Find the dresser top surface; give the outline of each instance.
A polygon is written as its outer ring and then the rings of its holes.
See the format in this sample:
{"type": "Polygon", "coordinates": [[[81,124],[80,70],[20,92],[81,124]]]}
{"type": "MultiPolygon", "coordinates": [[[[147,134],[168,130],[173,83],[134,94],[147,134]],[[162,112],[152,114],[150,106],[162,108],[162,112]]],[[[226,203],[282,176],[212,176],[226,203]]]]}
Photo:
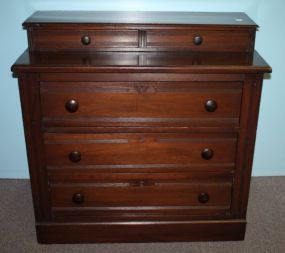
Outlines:
{"type": "Polygon", "coordinates": [[[193,52],[162,52],[158,53],[152,52],[97,52],[93,53],[87,52],[75,53],[29,52],[27,49],[19,58],[11,69],[15,72],[30,71],[54,72],[63,71],[96,72],[123,71],[146,72],[155,70],[158,71],[171,71],[175,72],[175,70],[190,72],[197,71],[208,73],[210,71],[221,71],[229,73],[232,72],[246,72],[250,73],[263,72],[271,72],[271,68],[257,52],[253,54],[243,53],[228,53],[206,52],[201,52],[197,53],[193,52]]]}
{"type": "Polygon", "coordinates": [[[245,13],[237,12],[163,12],[130,12],[122,11],[118,12],[106,11],[37,11],[23,23],[24,27],[33,26],[39,24],[92,24],[135,24],[178,25],[217,25],[240,26],[257,26],[255,22],[250,19],[245,13]]]}

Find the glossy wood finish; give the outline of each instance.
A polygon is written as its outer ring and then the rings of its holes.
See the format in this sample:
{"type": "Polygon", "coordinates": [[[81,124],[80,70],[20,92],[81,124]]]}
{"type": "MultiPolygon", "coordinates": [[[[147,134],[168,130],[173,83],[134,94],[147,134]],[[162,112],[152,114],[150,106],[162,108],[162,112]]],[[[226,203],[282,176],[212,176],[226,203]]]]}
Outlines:
{"type": "MultiPolygon", "coordinates": [[[[197,73],[208,74],[233,74],[267,72],[271,72],[271,69],[261,56],[255,50],[254,54],[250,53],[216,52],[159,52],[93,52],[89,53],[79,52],[68,53],[64,52],[29,52],[26,50],[12,67],[12,70],[17,73],[21,72],[60,73],[74,73],[67,75],[62,75],[66,81],[80,80],[78,73],[93,73],[93,75],[83,75],[81,80],[92,81],[92,76],[102,76],[102,73],[109,73],[101,81],[112,80],[110,77],[115,73],[126,73],[125,78],[119,80],[127,81],[130,73],[149,73],[142,76],[149,77],[150,73],[156,73],[159,81],[173,80],[173,73],[191,73],[197,76],[197,73]],[[158,73],[168,73],[167,77],[163,74],[158,73]]],[[[62,81],[59,76],[41,74],[44,80],[62,81]]],[[[184,80],[177,75],[174,80],[184,80]]],[[[137,74],[131,79],[134,81],[137,74]]],[[[118,80],[117,76],[113,81],[118,80]]],[[[226,81],[228,79],[222,78],[226,81]]]]}
{"type": "Polygon", "coordinates": [[[35,211],[38,241],[42,243],[129,242],[225,240],[243,240],[245,232],[245,220],[263,74],[272,70],[254,49],[256,24],[243,13],[195,13],[53,12],[36,12],[23,25],[28,30],[29,47],[11,68],[19,78],[19,83],[35,211]]]}
{"type": "Polygon", "coordinates": [[[239,116],[242,87],[242,82],[220,82],[114,82],[43,82],[41,85],[43,120],[49,124],[56,124],[60,118],[61,124],[77,125],[84,126],[82,119],[85,119],[86,123],[92,121],[93,125],[116,121],[118,125],[139,124],[150,125],[154,123],[158,124],[167,124],[170,120],[174,124],[186,125],[191,120],[204,121],[204,124],[211,124],[211,121],[216,120],[219,125],[223,125],[227,121],[238,120],[239,116]]]}
{"type": "Polygon", "coordinates": [[[49,218],[50,216],[49,208],[50,204],[49,199],[48,181],[46,180],[47,174],[45,166],[45,158],[43,150],[43,143],[40,119],[41,119],[41,111],[39,107],[33,107],[40,102],[39,84],[37,81],[38,74],[27,75],[22,73],[19,77],[19,88],[22,107],[22,111],[24,126],[27,152],[28,156],[29,170],[31,181],[34,208],[36,221],[41,221],[49,218]]]}
{"type": "Polygon", "coordinates": [[[71,135],[67,134],[46,134],[44,139],[45,141],[45,148],[48,166],[80,165],[102,165],[106,164],[121,165],[148,164],[185,164],[190,163],[195,164],[206,163],[209,165],[217,163],[233,163],[235,160],[235,155],[236,139],[233,134],[224,135],[188,134],[93,134],[95,135],[86,134],[82,135],[76,134],[71,135]],[[70,152],[81,152],[81,157],[80,161],[70,159],[70,152]],[[213,156],[204,155],[205,149],[212,149],[213,156]]]}
{"type": "Polygon", "coordinates": [[[231,182],[217,182],[219,183],[208,182],[200,183],[172,181],[137,181],[121,182],[96,182],[92,184],[75,184],[71,185],[60,184],[51,186],[51,190],[52,206],[53,210],[60,210],[78,217],[86,215],[84,210],[93,211],[99,210],[108,212],[121,210],[120,216],[127,215],[131,216],[133,212],[134,219],[140,209],[140,215],[144,214],[149,215],[151,210],[155,208],[157,216],[163,216],[165,212],[172,210],[172,215],[181,215],[184,208],[184,215],[198,214],[198,210],[201,211],[200,215],[214,215],[218,214],[221,218],[221,213],[225,214],[229,210],[231,197],[231,182]]]}
{"type": "Polygon", "coordinates": [[[235,13],[229,14],[221,13],[199,14],[195,13],[155,12],[150,13],[142,12],[38,12],[23,23],[24,27],[28,29],[29,37],[29,49],[32,51],[102,51],[171,51],[176,50],[239,52],[252,52],[254,47],[256,24],[248,17],[242,13],[235,13]],[[61,15],[54,19],[50,18],[57,15],[61,15]],[[76,25],[80,24],[80,30],[76,25]]]}
{"type": "Polygon", "coordinates": [[[175,181],[173,182],[138,181],[122,182],[99,182],[87,185],[80,184],[68,185],[61,184],[59,185],[52,185],[51,189],[52,193],[52,206],[57,207],[71,207],[69,206],[83,207],[90,206],[88,207],[109,206],[113,207],[136,206],[155,206],[159,209],[159,206],[188,206],[192,207],[197,205],[202,206],[221,206],[221,208],[225,206],[229,207],[230,203],[230,197],[231,183],[192,183],[175,181]],[[206,193],[209,197],[205,198],[206,193]],[[158,197],[160,196],[165,196],[162,198],[158,197]],[[82,199],[84,195],[84,200],[82,199]]]}
{"type": "Polygon", "coordinates": [[[257,26],[245,13],[237,12],[233,13],[221,12],[170,12],[132,12],[118,11],[114,12],[110,11],[38,11],[28,18],[23,24],[24,27],[53,26],[75,26],[87,24],[93,26],[105,24],[115,25],[122,24],[149,24],[153,25],[158,24],[164,24],[168,25],[172,24],[189,25],[193,25],[202,26],[206,25],[239,26],[257,26]]]}
{"type": "Polygon", "coordinates": [[[229,31],[225,30],[223,31],[219,30],[215,31],[211,30],[202,30],[190,28],[190,30],[186,30],[178,31],[174,29],[172,30],[146,30],[146,42],[145,46],[149,49],[154,48],[172,48],[175,50],[182,48],[187,49],[193,51],[227,51],[231,52],[240,51],[242,52],[249,51],[251,40],[250,41],[252,34],[248,31],[229,31]]]}
{"type": "Polygon", "coordinates": [[[185,30],[177,30],[175,27],[170,30],[162,30],[158,28],[144,30],[132,28],[122,27],[121,30],[116,29],[96,30],[70,31],[54,30],[41,30],[29,31],[30,35],[30,47],[32,51],[90,51],[166,51],[180,50],[203,51],[240,52],[252,52],[252,41],[255,33],[251,29],[242,31],[238,30],[234,31],[227,29],[214,31],[210,29],[208,30],[193,28],[192,27],[185,30]]]}
{"type": "Polygon", "coordinates": [[[49,31],[36,31],[32,32],[32,48],[35,50],[58,50],[62,51],[75,50],[82,50],[84,51],[91,48],[97,49],[98,47],[103,48],[134,48],[138,47],[138,31],[134,30],[113,30],[105,31],[107,30],[87,31],[65,31],[51,30],[49,31]],[[85,43],[81,38],[88,37],[85,43]]]}

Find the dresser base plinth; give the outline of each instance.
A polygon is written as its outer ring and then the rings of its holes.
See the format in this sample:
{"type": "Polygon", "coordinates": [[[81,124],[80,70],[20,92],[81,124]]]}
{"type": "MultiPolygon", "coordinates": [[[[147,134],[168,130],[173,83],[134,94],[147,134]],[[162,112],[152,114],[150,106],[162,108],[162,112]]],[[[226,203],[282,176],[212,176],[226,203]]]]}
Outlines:
{"type": "Polygon", "coordinates": [[[132,222],[88,223],[38,223],[36,227],[38,240],[39,243],[86,243],[129,242],[164,242],[187,241],[216,241],[221,240],[226,241],[243,240],[245,232],[246,224],[246,220],[229,220],[225,221],[195,221],[191,222],[187,221],[183,222],[132,222]]]}

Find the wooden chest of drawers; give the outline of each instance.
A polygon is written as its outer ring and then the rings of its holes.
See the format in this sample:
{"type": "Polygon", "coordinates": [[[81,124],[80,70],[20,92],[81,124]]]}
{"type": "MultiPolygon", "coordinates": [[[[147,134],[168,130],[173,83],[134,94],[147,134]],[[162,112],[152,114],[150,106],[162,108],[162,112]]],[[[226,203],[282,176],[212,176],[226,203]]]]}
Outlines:
{"type": "Polygon", "coordinates": [[[254,49],[256,24],[243,13],[174,13],[80,12],[37,12],[23,24],[28,31],[29,47],[11,68],[19,80],[20,91],[38,239],[42,243],[127,242],[224,240],[240,240],[244,238],[246,223],[246,213],[263,74],[272,70],[254,49]]]}

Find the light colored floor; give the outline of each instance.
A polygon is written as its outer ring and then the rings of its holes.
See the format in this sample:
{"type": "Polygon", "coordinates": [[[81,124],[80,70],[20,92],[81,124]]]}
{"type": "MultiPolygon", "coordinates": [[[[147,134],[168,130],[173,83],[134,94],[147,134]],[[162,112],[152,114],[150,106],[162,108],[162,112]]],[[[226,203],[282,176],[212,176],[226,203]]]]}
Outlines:
{"type": "Polygon", "coordinates": [[[130,252],[135,253],[183,253],[209,253],[213,252],[222,253],[248,252],[261,253],[285,253],[285,177],[256,177],[252,179],[248,212],[248,223],[246,237],[244,241],[236,242],[210,242],[168,243],[142,243],[138,244],[134,243],[128,244],[92,244],[70,245],[41,245],[36,242],[33,213],[29,181],[27,180],[0,180],[0,191],[1,195],[0,206],[0,252],[3,253],[47,253],[51,252],[64,253],[98,253],[126,253],[130,252]]]}

